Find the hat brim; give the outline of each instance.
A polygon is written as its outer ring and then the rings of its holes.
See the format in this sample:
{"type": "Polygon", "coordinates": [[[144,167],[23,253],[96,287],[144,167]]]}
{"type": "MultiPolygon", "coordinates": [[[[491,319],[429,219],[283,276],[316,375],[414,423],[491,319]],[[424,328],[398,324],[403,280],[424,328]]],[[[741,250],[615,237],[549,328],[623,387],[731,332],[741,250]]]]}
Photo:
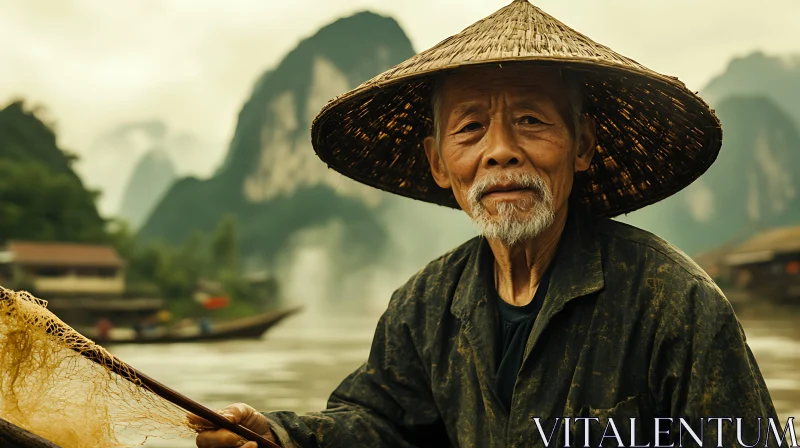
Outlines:
{"type": "Polygon", "coordinates": [[[596,122],[597,150],[589,169],[576,174],[572,195],[591,214],[610,217],[629,212],[661,200],[683,189],[706,171],[716,158],[721,147],[722,131],[718,120],[706,104],[676,79],[633,67],[621,66],[603,61],[537,57],[528,59],[482,61],[477,64],[460,64],[396,78],[382,83],[366,84],[337,98],[324,107],[312,124],[312,144],[317,154],[329,167],[350,178],[373,187],[407,197],[459,209],[451,190],[441,188],[434,182],[422,143],[432,132],[430,95],[437,75],[443,72],[474,66],[523,64],[556,66],[581,72],[584,80],[584,112],[596,122]]]}

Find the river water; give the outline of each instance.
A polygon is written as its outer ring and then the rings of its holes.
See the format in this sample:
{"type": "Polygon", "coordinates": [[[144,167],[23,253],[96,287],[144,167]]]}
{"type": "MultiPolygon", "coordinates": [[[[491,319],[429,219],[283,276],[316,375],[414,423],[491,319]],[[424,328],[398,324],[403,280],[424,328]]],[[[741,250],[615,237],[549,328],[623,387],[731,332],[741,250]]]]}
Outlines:
{"type": "MultiPolygon", "coordinates": [[[[261,410],[291,410],[301,413],[324,408],[327,397],[339,382],[366,359],[378,316],[336,317],[305,313],[291,318],[269,332],[263,340],[153,346],[119,346],[112,349],[113,353],[145,373],[188,396],[212,408],[221,408],[233,402],[245,402],[261,410]]],[[[800,310],[764,308],[737,311],[782,421],[789,416],[800,416],[800,310]]],[[[151,440],[144,446],[155,448],[178,448],[195,446],[192,440],[165,441],[151,440]]]]}

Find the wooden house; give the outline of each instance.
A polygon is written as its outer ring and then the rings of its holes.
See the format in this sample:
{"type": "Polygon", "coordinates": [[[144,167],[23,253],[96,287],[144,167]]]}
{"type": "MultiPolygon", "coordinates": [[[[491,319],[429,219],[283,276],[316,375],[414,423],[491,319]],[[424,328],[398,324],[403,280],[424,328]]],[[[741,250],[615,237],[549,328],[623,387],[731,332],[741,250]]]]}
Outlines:
{"type": "Polygon", "coordinates": [[[800,304],[800,226],[771,229],[753,237],[729,251],[724,258],[724,262],[730,272],[731,280],[735,287],[752,293],[756,296],[768,300],[800,304]]]}
{"type": "Polygon", "coordinates": [[[16,290],[28,290],[36,296],[49,302],[47,307],[69,324],[89,325],[102,318],[108,318],[116,325],[127,325],[158,310],[162,305],[161,299],[125,297],[125,264],[112,246],[69,243],[10,241],[0,252],[0,284],[16,290]]]}

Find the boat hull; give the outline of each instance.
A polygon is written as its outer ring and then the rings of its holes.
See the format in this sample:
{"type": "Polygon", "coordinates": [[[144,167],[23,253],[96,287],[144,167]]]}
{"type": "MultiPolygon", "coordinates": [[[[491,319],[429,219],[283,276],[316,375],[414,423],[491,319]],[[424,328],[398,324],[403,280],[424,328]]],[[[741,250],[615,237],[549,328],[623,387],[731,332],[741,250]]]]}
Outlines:
{"type": "Polygon", "coordinates": [[[99,341],[102,345],[121,344],[159,344],[216,341],[239,339],[258,339],[271,328],[291,315],[299,312],[301,308],[294,308],[217,324],[212,327],[210,332],[184,335],[178,334],[168,334],[159,336],[119,339],[112,339],[99,341]]]}

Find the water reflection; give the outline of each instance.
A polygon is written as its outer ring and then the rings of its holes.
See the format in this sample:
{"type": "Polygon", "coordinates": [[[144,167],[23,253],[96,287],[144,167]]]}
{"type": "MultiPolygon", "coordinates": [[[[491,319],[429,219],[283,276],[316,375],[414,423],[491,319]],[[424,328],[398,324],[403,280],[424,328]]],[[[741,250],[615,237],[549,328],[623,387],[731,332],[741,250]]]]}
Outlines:
{"type": "MultiPolygon", "coordinates": [[[[265,340],[227,342],[204,344],[180,344],[160,346],[122,346],[111,349],[114,353],[137,368],[190,397],[212,408],[220,408],[234,402],[242,401],[264,410],[292,410],[300,413],[323,409],[329,394],[341,380],[365,360],[378,316],[340,317],[336,318],[308,314],[291,318],[270,332],[265,340]]],[[[757,359],[780,417],[800,416],[800,375],[796,372],[800,366],[800,310],[767,307],[751,308],[736,310],[748,337],[748,342],[757,359]]],[[[153,448],[178,448],[195,446],[192,440],[163,442],[153,440],[144,445],[153,448]]]]}
{"type": "Polygon", "coordinates": [[[768,387],[777,411],[782,419],[791,416],[800,418],[800,353],[800,310],[790,308],[765,306],[757,308],[753,307],[737,310],[737,314],[745,330],[749,345],[755,356],[768,387]]]}

